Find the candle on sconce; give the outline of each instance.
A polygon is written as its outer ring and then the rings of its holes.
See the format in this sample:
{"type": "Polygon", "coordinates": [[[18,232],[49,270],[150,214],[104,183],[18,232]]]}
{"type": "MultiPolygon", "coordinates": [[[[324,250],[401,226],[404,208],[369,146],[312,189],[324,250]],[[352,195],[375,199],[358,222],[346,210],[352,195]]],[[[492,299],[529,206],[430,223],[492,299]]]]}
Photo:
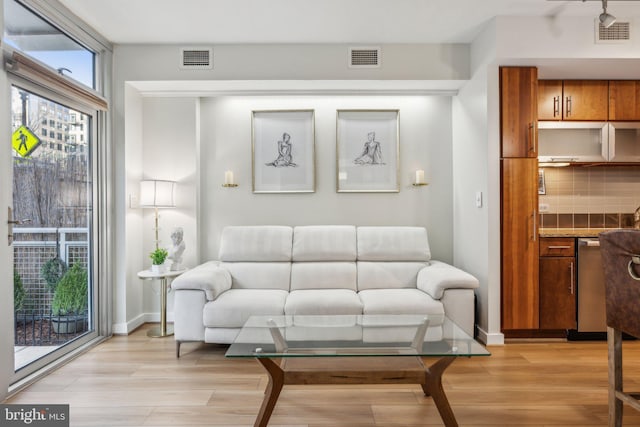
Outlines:
{"type": "Polygon", "coordinates": [[[425,182],[424,179],[424,170],[416,170],[415,175],[415,184],[422,184],[425,182]]]}
{"type": "Polygon", "coordinates": [[[224,177],[224,185],[228,185],[226,186],[233,185],[234,183],[233,171],[226,171],[224,177]]]}

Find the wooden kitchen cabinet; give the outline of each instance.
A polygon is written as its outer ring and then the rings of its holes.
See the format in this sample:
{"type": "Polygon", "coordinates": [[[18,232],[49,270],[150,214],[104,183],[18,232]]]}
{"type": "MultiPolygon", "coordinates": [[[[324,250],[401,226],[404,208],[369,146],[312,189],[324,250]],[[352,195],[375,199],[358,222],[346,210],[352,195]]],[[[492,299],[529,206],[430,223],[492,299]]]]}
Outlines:
{"type": "Polygon", "coordinates": [[[563,329],[577,329],[576,298],[576,277],[575,238],[561,238],[543,238],[540,242],[539,277],[540,299],[540,329],[554,330],[563,329]]]}
{"type": "Polygon", "coordinates": [[[640,121],[640,81],[609,81],[609,120],[614,121],[640,121]]]}
{"type": "Polygon", "coordinates": [[[501,158],[537,158],[537,105],[538,99],[537,90],[538,84],[536,67],[500,67],[500,98],[501,158]]]}
{"type": "Polygon", "coordinates": [[[539,329],[539,258],[538,219],[537,209],[538,205],[537,181],[538,177],[538,164],[535,158],[501,159],[502,192],[501,215],[501,251],[502,265],[501,269],[502,285],[502,330],[539,329]]]}
{"type": "Polygon", "coordinates": [[[544,121],[557,120],[562,120],[562,107],[563,103],[562,92],[562,80],[540,80],[538,83],[538,120],[544,121]]]}
{"type": "Polygon", "coordinates": [[[609,99],[609,82],[605,80],[539,80],[538,85],[538,120],[608,121],[609,99]]]}

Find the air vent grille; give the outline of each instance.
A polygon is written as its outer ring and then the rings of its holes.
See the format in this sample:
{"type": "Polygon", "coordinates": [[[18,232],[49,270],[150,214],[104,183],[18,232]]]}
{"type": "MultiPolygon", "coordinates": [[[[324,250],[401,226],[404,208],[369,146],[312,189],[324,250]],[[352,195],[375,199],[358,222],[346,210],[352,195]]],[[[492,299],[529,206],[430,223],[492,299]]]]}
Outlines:
{"type": "Polygon", "coordinates": [[[213,69],[213,49],[189,48],[181,48],[181,56],[180,69],[213,69]]]}
{"type": "Polygon", "coordinates": [[[597,22],[596,35],[596,43],[624,43],[630,41],[630,22],[617,22],[612,25],[608,28],[606,28],[599,22],[597,22]]]}
{"type": "Polygon", "coordinates": [[[380,67],[381,59],[381,48],[371,48],[367,47],[365,48],[349,48],[349,66],[353,68],[376,68],[380,67]]]}

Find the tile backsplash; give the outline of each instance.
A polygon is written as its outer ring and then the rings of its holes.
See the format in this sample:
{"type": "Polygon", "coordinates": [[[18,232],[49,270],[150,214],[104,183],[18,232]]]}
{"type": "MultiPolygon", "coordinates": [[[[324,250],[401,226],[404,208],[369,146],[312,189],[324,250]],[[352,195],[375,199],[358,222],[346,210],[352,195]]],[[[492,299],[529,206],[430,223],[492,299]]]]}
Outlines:
{"type": "Polygon", "coordinates": [[[633,226],[633,214],[640,205],[640,166],[586,166],[584,167],[550,167],[540,168],[544,176],[544,186],[540,183],[540,190],[544,189],[544,194],[539,194],[539,209],[541,216],[540,227],[549,228],[613,228],[633,226]]]}

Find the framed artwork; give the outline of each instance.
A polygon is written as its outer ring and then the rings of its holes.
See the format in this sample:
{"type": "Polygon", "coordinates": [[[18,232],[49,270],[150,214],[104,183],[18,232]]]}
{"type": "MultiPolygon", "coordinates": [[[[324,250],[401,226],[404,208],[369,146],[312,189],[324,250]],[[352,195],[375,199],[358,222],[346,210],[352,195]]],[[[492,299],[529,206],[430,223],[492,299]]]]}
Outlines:
{"type": "Polygon", "coordinates": [[[538,172],[538,194],[541,195],[546,195],[546,185],[545,180],[544,169],[539,169],[538,172]]]}
{"type": "Polygon", "coordinates": [[[399,110],[337,110],[337,133],[336,137],[337,149],[337,192],[399,192],[399,110]]]}
{"type": "Polygon", "coordinates": [[[271,111],[252,111],[252,149],[253,193],[315,192],[315,135],[314,110],[275,110],[271,111]]]}

